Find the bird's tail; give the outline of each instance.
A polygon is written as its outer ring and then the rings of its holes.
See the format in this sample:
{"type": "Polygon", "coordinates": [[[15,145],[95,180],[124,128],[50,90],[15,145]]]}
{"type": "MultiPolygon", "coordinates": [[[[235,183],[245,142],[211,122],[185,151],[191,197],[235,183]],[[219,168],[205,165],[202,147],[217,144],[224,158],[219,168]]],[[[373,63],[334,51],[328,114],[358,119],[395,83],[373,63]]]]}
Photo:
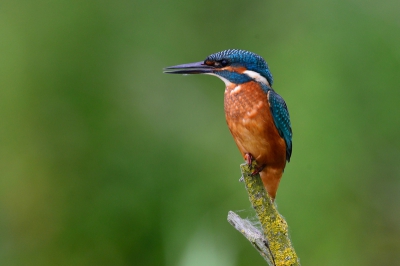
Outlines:
{"type": "Polygon", "coordinates": [[[267,192],[272,199],[274,201],[277,191],[283,172],[281,169],[276,169],[267,167],[262,171],[261,170],[260,175],[265,188],[267,192]]]}

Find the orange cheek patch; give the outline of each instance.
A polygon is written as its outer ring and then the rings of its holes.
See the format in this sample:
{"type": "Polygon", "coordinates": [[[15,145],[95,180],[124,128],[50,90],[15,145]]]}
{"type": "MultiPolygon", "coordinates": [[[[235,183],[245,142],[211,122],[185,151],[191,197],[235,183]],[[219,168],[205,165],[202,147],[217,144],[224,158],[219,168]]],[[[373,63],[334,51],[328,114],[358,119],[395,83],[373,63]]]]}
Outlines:
{"type": "Polygon", "coordinates": [[[239,73],[242,73],[247,70],[245,67],[238,67],[234,69],[236,70],[235,71],[239,73]]]}
{"type": "Polygon", "coordinates": [[[247,70],[246,69],[245,67],[236,67],[228,66],[224,68],[222,68],[222,70],[226,70],[232,72],[242,73],[247,70]]]}

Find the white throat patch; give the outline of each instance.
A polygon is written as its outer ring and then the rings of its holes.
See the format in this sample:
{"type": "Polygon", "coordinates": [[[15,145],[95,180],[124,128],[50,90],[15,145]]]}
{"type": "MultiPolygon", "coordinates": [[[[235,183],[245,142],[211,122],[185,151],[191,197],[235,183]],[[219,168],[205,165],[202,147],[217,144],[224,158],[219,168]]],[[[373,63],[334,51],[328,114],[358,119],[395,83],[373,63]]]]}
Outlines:
{"type": "Polygon", "coordinates": [[[258,73],[254,71],[248,70],[244,71],[243,74],[245,74],[249,76],[251,78],[257,81],[258,82],[262,83],[268,86],[270,86],[270,85],[266,78],[262,76],[258,73]]]}

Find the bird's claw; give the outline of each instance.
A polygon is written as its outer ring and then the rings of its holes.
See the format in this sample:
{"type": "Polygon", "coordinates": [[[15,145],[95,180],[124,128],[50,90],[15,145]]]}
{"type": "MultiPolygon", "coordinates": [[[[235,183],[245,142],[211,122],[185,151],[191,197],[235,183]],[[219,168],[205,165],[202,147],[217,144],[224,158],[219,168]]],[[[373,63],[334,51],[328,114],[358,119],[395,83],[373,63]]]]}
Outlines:
{"type": "Polygon", "coordinates": [[[254,176],[260,173],[265,167],[265,165],[261,165],[263,166],[257,167],[256,170],[255,168],[251,174],[251,176],[254,176]]]}
{"type": "Polygon", "coordinates": [[[244,157],[245,157],[246,162],[250,169],[253,169],[251,176],[254,176],[258,174],[264,169],[265,165],[259,166],[258,166],[256,161],[252,154],[248,153],[246,153],[244,157]]]}
{"type": "Polygon", "coordinates": [[[246,153],[245,156],[246,163],[251,167],[253,162],[254,158],[250,153],[246,153]]]}

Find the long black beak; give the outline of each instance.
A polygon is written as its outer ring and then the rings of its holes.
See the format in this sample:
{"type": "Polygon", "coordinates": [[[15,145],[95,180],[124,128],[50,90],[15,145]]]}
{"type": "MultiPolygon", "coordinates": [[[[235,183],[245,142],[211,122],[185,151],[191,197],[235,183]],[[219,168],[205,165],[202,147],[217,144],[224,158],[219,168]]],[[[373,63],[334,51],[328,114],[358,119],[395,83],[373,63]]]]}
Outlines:
{"type": "Polygon", "coordinates": [[[214,67],[206,65],[205,65],[203,61],[199,62],[193,63],[178,65],[164,68],[163,72],[165,73],[172,74],[200,74],[209,73],[213,72],[214,68],[214,67]]]}

